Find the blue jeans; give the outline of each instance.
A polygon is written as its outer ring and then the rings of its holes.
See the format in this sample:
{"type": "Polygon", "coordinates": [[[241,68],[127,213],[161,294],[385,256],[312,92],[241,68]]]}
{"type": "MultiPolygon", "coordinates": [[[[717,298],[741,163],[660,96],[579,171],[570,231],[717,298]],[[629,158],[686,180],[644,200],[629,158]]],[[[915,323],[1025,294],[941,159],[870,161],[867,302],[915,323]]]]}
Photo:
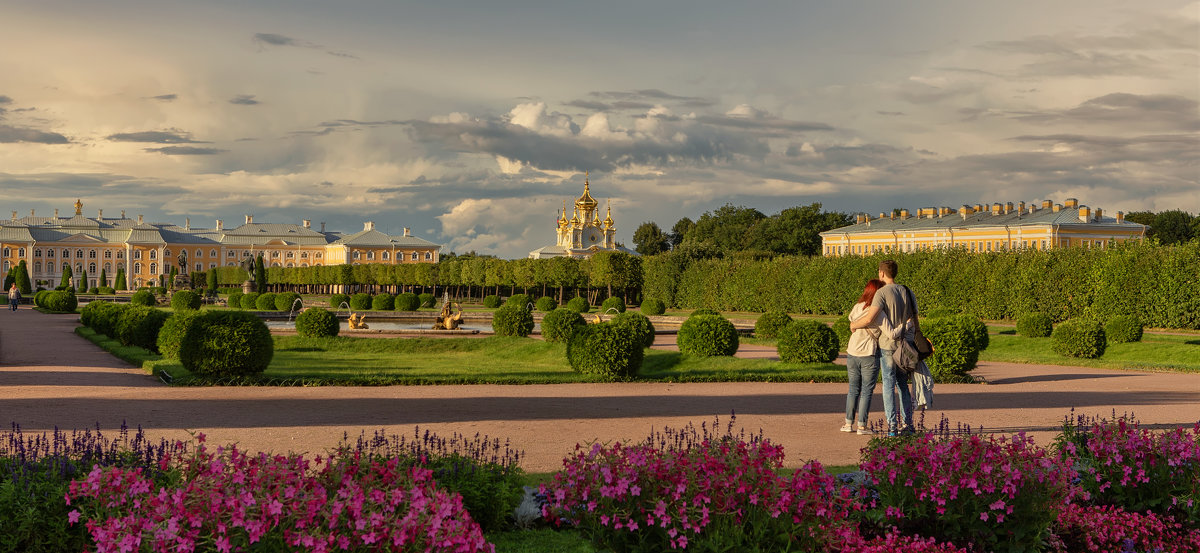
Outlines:
{"type": "Polygon", "coordinates": [[[881,348],[880,352],[882,381],[883,387],[882,391],[885,415],[889,430],[894,430],[900,427],[910,427],[914,424],[912,418],[913,410],[911,395],[908,384],[908,374],[898,370],[893,366],[892,357],[893,350],[885,350],[881,348]],[[900,394],[901,412],[903,418],[902,424],[897,418],[895,394],[898,386],[900,394]]]}
{"type": "Polygon", "coordinates": [[[11,299],[9,303],[10,303],[10,310],[14,311],[18,309],[18,305],[19,301],[18,299],[11,299]]]}
{"type": "Polygon", "coordinates": [[[870,404],[879,371],[879,362],[877,356],[861,357],[848,355],[847,364],[849,387],[846,403],[846,420],[857,421],[860,427],[866,427],[868,420],[870,404]]]}

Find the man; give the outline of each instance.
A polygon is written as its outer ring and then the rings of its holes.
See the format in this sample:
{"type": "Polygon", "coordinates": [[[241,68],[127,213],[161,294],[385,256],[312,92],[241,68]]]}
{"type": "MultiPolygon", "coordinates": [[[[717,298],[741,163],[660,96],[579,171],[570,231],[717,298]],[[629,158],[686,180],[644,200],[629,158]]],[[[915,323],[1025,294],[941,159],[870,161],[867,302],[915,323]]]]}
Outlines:
{"type": "Polygon", "coordinates": [[[907,374],[897,369],[892,360],[892,354],[898,347],[899,340],[909,339],[919,329],[918,310],[914,296],[910,296],[908,288],[896,284],[894,280],[898,273],[898,264],[893,260],[885,260],[878,265],[878,278],[886,284],[877,291],[871,305],[863,316],[851,323],[851,331],[866,327],[882,311],[892,328],[898,329],[898,335],[890,335],[886,332],[880,334],[879,341],[885,417],[888,424],[888,436],[898,435],[898,427],[903,423],[902,432],[913,432],[912,413],[913,409],[907,374]],[[895,408],[895,389],[899,385],[901,401],[900,414],[895,408]],[[906,325],[910,320],[914,326],[906,330],[906,325]],[[902,422],[897,416],[902,416],[902,422]]]}
{"type": "Polygon", "coordinates": [[[21,294],[14,282],[8,292],[8,297],[11,311],[16,311],[18,308],[18,304],[21,298],[21,294]]]}

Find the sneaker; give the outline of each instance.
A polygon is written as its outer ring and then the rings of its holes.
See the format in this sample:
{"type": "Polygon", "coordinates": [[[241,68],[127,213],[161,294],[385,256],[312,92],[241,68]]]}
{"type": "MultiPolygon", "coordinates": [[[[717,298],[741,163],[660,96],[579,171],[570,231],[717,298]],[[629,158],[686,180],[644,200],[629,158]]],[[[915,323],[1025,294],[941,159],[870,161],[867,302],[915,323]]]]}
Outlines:
{"type": "Polygon", "coordinates": [[[896,429],[894,428],[889,428],[887,432],[887,436],[890,437],[895,437],[899,435],[896,429]]]}
{"type": "Polygon", "coordinates": [[[841,432],[844,432],[849,433],[854,431],[853,428],[852,423],[848,422],[847,421],[840,429],[841,432]]]}
{"type": "Polygon", "coordinates": [[[869,428],[864,426],[857,427],[857,435],[873,435],[876,433],[869,428]]]}
{"type": "Polygon", "coordinates": [[[907,426],[901,430],[901,434],[904,435],[911,435],[915,434],[915,429],[911,426],[907,426]]]}

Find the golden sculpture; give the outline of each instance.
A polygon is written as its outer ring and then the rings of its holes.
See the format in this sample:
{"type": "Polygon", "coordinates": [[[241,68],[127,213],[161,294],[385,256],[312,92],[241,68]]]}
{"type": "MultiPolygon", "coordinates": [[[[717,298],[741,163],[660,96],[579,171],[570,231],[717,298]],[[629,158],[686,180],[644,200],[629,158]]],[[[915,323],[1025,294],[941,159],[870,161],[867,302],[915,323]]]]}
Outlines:
{"type": "Polygon", "coordinates": [[[445,301],[440,313],[437,317],[432,329],[437,330],[457,330],[463,318],[463,313],[461,305],[455,304],[458,310],[457,313],[451,314],[451,304],[445,301]]]}
{"type": "Polygon", "coordinates": [[[82,215],[82,209],[83,205],[80,199],[77,199],[77,200],[74,205],[75,209],[75,215],[82,215]]]}
{"type": "Polygon", "coordinates": [[[365,314],[357,314],[351,312],[348,320],[350,329],[369,329],[369,326],[364,322],[365,314]]]}

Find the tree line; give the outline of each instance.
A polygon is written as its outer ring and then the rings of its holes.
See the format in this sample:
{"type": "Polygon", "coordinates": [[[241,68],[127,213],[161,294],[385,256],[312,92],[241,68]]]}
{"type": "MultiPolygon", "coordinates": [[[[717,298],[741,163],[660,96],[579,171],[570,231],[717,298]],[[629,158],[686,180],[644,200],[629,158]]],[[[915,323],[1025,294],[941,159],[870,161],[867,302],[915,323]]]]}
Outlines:
{"type": "Polygon", "coordinates": [[[656,222],[644,222],[633,233],[634,250],[643,255],[654,255],[673,250],[682,246],[695,251],[707,252],[709,258],[745,252],[761,256],[786,255],[818,255],[822,249],[819,233],[853,223],[853,216],[844,213],[823,211],[820,202],[807,205],[783,209],[777,214],[769,216],[754,208],[729,204],[703,214],[695,221],[687,217],[680,218],[667,233],[656,222]]]}

